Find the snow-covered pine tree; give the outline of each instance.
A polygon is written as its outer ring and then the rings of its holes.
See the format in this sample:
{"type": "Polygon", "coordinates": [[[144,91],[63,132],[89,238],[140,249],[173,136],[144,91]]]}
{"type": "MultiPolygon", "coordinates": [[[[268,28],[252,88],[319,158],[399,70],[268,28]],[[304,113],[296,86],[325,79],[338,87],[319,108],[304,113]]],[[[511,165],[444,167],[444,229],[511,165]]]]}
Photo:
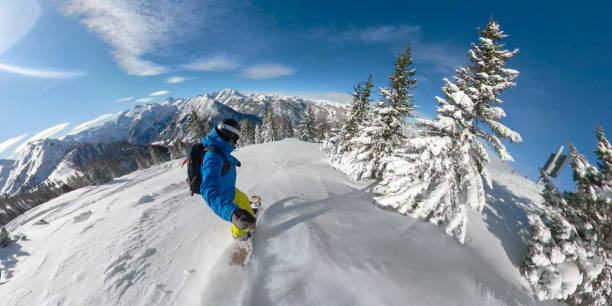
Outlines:
{"type": "Polygon", "coordinates": [[[279,126],[278,131],[278,136],[279,140],[286,138],[290,138],[294,136],[293,127],[291,121],[288,116],[278,116],[278,122],[279,126]]]}
{"type": "Polygon", "coordinates": [[[239,122],[240,128],[241,136],[239,139],[239,146],[244,146],[249,145],[254,143],[255,129],[251,120],[249,119],[244,119],[239,122]]]}
{"type": "MultiPolygon", "coordinates": [[[[413,91],[416,86],[416,79],[414,79],[415,69],[410,67],[413,61],[411,57],[411,49],[408,45],[404,51],[400,53],[394,65],[394,73],[389,76],[390,82],[390,88],[380,88],[381,94],[381,99],[375,106],[371,115],[359,125],[357,135],[350,139],[349,146],[357,151],[354,160],[349,159],[346,169],[350,169],[347,174],[356,180],[381,178],[387,166],[386,159],[392,155],[394,151],[403,145],[405,138],[403,132],[407,118],[412,116],[411,111],[417,108],[413,104],[413,91]]],[[[365,90],[369,91],[367,85],[365,90]]]]}
{"type": "Polygon", "coordinates": [[[597,135],[599,140],[596,152],[599,159],[600,170],[591,165],[585,157],[577,151],[575,147],[570,143],[570,156],[572,160],[570,164],[573,170],[573,176],[577,185],[574,193],[568,193],[567,198],[571,209],[565,215],[576,227],[578,233],[584,242],[586,258],[579,258],[577,263],[585,278],[568,300],[572,304],[606,305],[612,304],[612,217],[611,213],[612,197],[609,188],[612,184],[609,178],[609,168],[603,167],[606,160],[610,160],[609,142],[605,137],[602,129],[598,128],[597,135]]]}
{"type": "Polygon", "coordinates": [[[372,101],[370,97],[373,85],[372,80],[372,75],[369,75],[367,82],[360,82],[353,87],[352,100],[350,104],[350,109],[346,118],[342,123],[338,132],[333,134],[333,138],[326,142],[324,142],[326,150],[329,154],[340,154],[348,150],[348,141],[357,135],[359,126],[363,126],[366,119],[370,111],[372,101]]]}
{"type": "Polygon", "coordinates": [[[327,113],[324,111],[320,111],[317,115],[315,119],[316,134],[316,138],[318,141],[322,141],[326,139],[328,134],[331,130],[331,125],[328,119],[327,113]]]}
{"type": "Polygon", "coordinates": [[[308,106],[299,125],[299,139],[305,141],[312,142],[316,142],[316,127],[315,116],[314,112],[310,106],[308,106]]]}
{"type": "Polygon", "coordinates": [[[263,143],[262,138],[262,124],[259,122],[257,122],[255,126],[254,135],[254,144],[258,144],[263,143]]]}
{"type": "Polygon", "coordinates": [[[266,110],[263,122],[261,128],[261,142],[264,143],[271,142],[277,140],[278,138],[276,131],[274,127],[275,123],[275,116],[273,112],[272,107],[266,108],[266,110]]]}
{"type": "Polygon", "coordinates": [[[505,63],[516,54],[519,50],[507,51],[499,41],[507,36],[501,31],[498,23],[491,19],[484,30],[480,30],[479,44],[473,44],[469,54],[471,64],[456,70],[457,76],[453,77],[454,82],[444,78],[442,89],[445,98],[436,97],[438,103],[436,120],[417,119],[417,124],[424,128],[420,136],[408,140],[406,147],[390,158],[386,162],[391,165],[376,190],[381,196],[376,199],[382,206],[389,206],[403,213],[423,218],[433,223],[444,226],[447,233],[457,238],[460,243],[464,242],[467,224],[467,212],[470,208],[479,211],[484,207],[485,199],[483,180],[490,186],[490,180],[486,172],[485,166],[488,161],[488,153],[481,141],[489,143],[504,161],[512,161],[502,141],[508,139],[514,143],[521,141],[521,136],[498,121],[506,115],[500,105],[502,101],[497,97],[503,90],[515,86],[514,80],[519,72],[505,67],[505,63]],[[492,135],[481,127],[482,122],[491,128],[492,135]]]}
{"type": "Polygon", "coordinates": [[[204,122],[200,115],[194,110],[192,110],[189,115],[186,123],[188,132],[187,140],[192,142],[194,141],[198,141],[204,138],[207,134],[209,132],[208,127],[208,122],[204,122]]]}
{"type": "MultiPolygon", "coordinates": [[[[596,130],[598,141],[596,152],[599,159],[598,165],[600,170],[600,179],[602,187],[601,190],[602,194],[601,197],[607,199],[607,207],[612,208],[612,162],[612,146],[608,140],[605,136],[602,126],[598,126],[596,130]]],[[[612,213],[609,208],[608,213],[608,217],[612,217],[612,213]]]]}
{"type": "Polygon", "coordinates": [[[583,242],[573,224],[569,222],[565,216],[570,209],[565,199],[548,178],[546,174],[542,172],[542,176],[544,184],[544,189],[542,193],[543,201],[540,208],[529,211],[527,215],[531,233],[531,238],[528,243],[528,249],[522,269],[527,279],[533,287],[535,295],[539,300],[552,299],[567,299],[576,289],[583,280],[575,261],[584,254],[583,242]]]}
{"type": "Polygon", "coordinates": [[[350,172],[342,168],[344,159],[354,160],[355,156],[350,156],[347,152],[351,151],[350,144],[350,140],[357,135],[359,126],[365,126],[366,119],[370,113],[370,105],[372,101],[370,97],[373,85],[372,80],[371,74],[366,82],[359,82],[353,89],[352,100],[350,106],[350,110],[346,119],[342,121],[340,128],[333,133],[331,137],[322,141],[321,148],[329,157],[330,164],[346,173],[350,172]]]}
{"type": "Polygon", "coordinates": [[[597,132],[599,140],[596,152],[600,160],[598,169],[590,164],[586,158],[570,143],[571,166],[574,172],[574,178],[577,183],[575,191],[561,196],[545,175],[544,199],[542,207],[536,212],[529,215],[529,221],[533,232],[523,269],[539,299],[560,299],[575,305],[610,305],[612,301],[612,239],[610,232],[612,225],[610,217],[610,196],[602,190],[611,183],[604,172],[609,171],[604,165],[606,160],[610,159],[609,143],[605,137],[602,129],[598,128],[597,132]]]}

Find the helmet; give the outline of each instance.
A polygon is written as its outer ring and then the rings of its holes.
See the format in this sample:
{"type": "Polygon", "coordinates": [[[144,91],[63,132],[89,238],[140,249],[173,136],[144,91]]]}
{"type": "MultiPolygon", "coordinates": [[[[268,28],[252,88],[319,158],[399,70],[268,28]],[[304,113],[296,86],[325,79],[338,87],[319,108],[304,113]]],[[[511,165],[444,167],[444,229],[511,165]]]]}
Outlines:
{"type": "Polygon", "coordinates": [[[233,119],[229,118],[230,119],[225,119],[221,122],[215,127],[216,131],[220,136],[223,139],[233,145],[237,145],[236,144],[240,136],[240,127],[237,121],[233,119]]]}

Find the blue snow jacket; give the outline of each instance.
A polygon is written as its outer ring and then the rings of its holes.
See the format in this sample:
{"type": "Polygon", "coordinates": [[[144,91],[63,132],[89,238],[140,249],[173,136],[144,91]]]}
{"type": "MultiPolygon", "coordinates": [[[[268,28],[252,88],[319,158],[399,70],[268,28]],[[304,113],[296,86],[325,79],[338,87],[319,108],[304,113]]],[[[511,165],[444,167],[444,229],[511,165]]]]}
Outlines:
{"type": "Polygon", "coordinates": [[[231,222],[231,218],[234,212],[239,207],[233,203],[235,195],[236,171],[236,165],[240,162],[230,154],[235,148],[220,137],[215,128],[202,140],[203,146],[214,146],[218,148],[225,154],[227,161],[231,164],[229,170],[223,175],[221,174],[224,163],[223,159],[217,152],[207,152],[204,156],[201,168],[202,184],[200,188],[201,195],[213,211],[219,216],[225,220],[231,222]]]}

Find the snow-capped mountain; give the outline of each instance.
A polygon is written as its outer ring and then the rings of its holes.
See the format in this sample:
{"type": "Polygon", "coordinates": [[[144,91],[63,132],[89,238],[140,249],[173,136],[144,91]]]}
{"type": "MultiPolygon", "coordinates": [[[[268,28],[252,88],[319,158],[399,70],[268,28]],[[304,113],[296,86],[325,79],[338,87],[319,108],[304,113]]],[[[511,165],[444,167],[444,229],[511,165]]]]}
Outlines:
{"type": "Polygon", "coordinates": [[[307,107],[311,106],[315,114],[326,113],[330,120],[338,120],[347,110],[347,106],[329,101],[315,101],[295,96],[288,96],[276,94],[248,93],[241,93],[234,89],[226,89],[221,91],[205,95],[203,98],[214,100],[226,105],[239,112],[247,114],[254,114],[263,118],[266,109],[271,107],[276,115],[283,115],[289,117],[295,127],[299,121],[300,121],[307,107]]]}
{"type": "Polygon", "coordinates": [[[53,171],[58,163],[62,160],[65,155],[77,145],[75,142],[56,140],[58,139],[45,139],[30,143],[21,152],[11,172],[0,190],[0,194],[5,194],[12,195],[29,189],[44,181],[53,171]]]}
{"type": "Polygon", "coordinates": [[[102,142],[107,143],[123,141],[136,144],[149,144],[164,130],[173,119],[178,111],[178,107],[169,103],[161,104],[138,105],[131,109],[120,113],[116,115],[112,119],[108,119],[102,124],[82,129],[77,133],[66,135],[63,140],[85,143],[97,143],[102,142]]]}
{"type": "Polygon", "coordinates": [[[15,162],[14,160],[10,160],[0,159],[0,190],[8,178],[10,174],[10,173],[14,167],[15,162]]]}
{"type": "Polygon", "coordinates": [[[113,176],[123,175],[139,169],[141,165],[138,163],[152,164],[154,158],[161,159],[155,162],[160,162],[169,160],[169,155],[166,149],[161,147],[154,148],[146,145],[137,145],[124,142],[117,142],[113,143],[108,143],[80,144],[66,154],[62,160],[57,165],[52,173],[48,176],[47,180],[51,182],[66,182],[70,177],[86,175],[86,170],[92,166],[92,164],[109,161],[104,166],[104,172],[112,172],[113,176]],[[158,156],[154,156],[153,150],[159,150],[158,156]]]}
{"type": "Polygon", "coordinates": [[[261,194],[264,208],[256,233],[254,261],[247,267],[228,266],[227,262],[233,241],[230,232],[230,223],[223,221],[208,208],[201,197],[191,197],[185,184],[185,170],[178,167],[181,161],[173,161],[129,174],[105,185],[85,187],[63,195],[28,211],[8,224],[7,228],[15,237],[25,237],[0,250],[0,300],[9,305],[365,305],[542,305],[534,297],[528,284],[519,273],[520,258],[524,254],[528,228],[524,208],[542,201],[536,185],[494,160],[489,167],[494,187],[487,190],[487,203],[482,215],[472,214],[465,244],[461,245],[435,225],[393,212],[380,209],[374,205],[369,182],[355,183],[330,166],[316,144],[287,139],[282,141],[244,147],[234,155],[242,162],[236,186],[248,194],[261,194]]]}
{"type": "MultiPolygon", "coordinates": [[[[27,190],[35,185],[44,181],[53,173],[52,179],[66,178],[71,175],[81,173],[81,168],[67,153],[71,151],[82,152],[90,150],[80,146],[86,144],[126,142],[132,144],[146,145],[153,143],[169,144],[176,140],[186,141],[188,133],[186,123],[192,111],[196,112],[202,120],[214,124],[225,118],[248,119],[254,122],[262,120],[265,110],[271,107],[277,115],[283,114],[289,117],[295,127],[300,120],[307,107],[311,106],[316,113],[325,112],[330,120],[339,118],[346,110],[345,106],[330,102],[314,101],[297,97],[292,97],[275,94],[244,94],[232,89],[226,89],[221,91],[186,99],[178,99],[170,98],[162,104],[139,105],[114,115],[105,115],[80,125],[59,140],[48,140],[31,143],[20,155],[13,167],[3,166],[0,170],[0,190],[0,194],[15,194],[27,190]]],[[[93,153],[92,160],[102,157],[93,153]]]]}
{"type": "Polygon", "coordinates": [[[175,140],[186,140],[188,132],[187,122],[192,112],[195,112],[203,120],[214,124],[226,118],[233,118],[237,120],[248,119],[255,123],[261,119],[255,115],[238,112],[214,99],[210,99],[207,95],[186,99],[182,99],[178,100],[172,99],[167,100],[163,105],[169,105],[177,108],[178,110],[171,121],[155,139],[165,143],[175,140]]]}

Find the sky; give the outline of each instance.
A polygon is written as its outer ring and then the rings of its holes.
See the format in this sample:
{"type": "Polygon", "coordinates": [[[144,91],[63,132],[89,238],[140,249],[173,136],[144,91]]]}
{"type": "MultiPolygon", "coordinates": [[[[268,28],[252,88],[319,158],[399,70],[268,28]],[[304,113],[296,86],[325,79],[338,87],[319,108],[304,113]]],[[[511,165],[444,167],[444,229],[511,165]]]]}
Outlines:
{"type": "MultiPolygon", "coordinates": [[[[147,1],[47,0],[0,0],[0,158],[13,158],[27,140],[62,136],[85,122],[125,110],[139,103],[160,103],[169,97],[190,97],[227,88],[248,92],[272,92],[348,103],[353,86],[372,74],[376,87],[386,86],[398,53],[408,44],[412,47],[418,83],[414,101],[422,115],[435,117],[435,96],[441,96],[442,78],[452,76],[454,69],[467,63],[467,51],[478,38],[477,28],[484,27],[492,16],[509,36],[504,42],[509,49],[520,48],[520,53],[506,65],[520,71],[516,87],[508,90],[501,96],[507,116],[502,122],[522,135],[523,143],[507,145],[516,162],[511,165],[520,173],[535,180],[548,155],[570,141],[594,164],[595,126],[600,125],[612,136],[611,62],[609,55],[612,43],[609,33],[612,29],[612,4],[605,1],[571,2],[567,1],[487,1],[414,3],[409,1],[386,1],[382,4],[366,1],[312,1],[156,0],[147,1]]],[[[572,189],[571,172],[567,167],[556,182],[564,190],[572,189]]]]}

